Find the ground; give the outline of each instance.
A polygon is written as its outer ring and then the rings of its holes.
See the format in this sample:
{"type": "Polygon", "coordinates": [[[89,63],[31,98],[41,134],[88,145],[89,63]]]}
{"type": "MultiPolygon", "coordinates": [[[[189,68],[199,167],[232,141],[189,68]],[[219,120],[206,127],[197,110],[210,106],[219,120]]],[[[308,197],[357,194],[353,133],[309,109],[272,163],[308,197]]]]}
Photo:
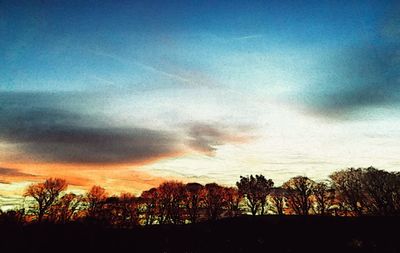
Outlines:
{"type": "Polygon", "coordinates": [[[208,222],[191,225],[169,225],[145,227],[140,227],[132,229],[114,229],[79,223],[62,225],[46,224],[33,224],[25,226],[19,226],[10,223],[1,225],[0,252],[322,252],[400,252],[400,245],[398,235],[398,230],[400,223],[400,217],[332,217],[270,216],[256,217],[244,216],[235,218],[224,219],[214,222],[208,222]]]}

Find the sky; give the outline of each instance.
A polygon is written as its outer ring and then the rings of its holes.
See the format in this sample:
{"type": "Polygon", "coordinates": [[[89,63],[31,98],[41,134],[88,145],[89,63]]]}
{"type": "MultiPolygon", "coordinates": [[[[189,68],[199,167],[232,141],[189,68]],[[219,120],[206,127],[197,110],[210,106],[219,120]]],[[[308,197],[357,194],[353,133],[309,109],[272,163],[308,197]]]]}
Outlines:
{"type": "Polygon", "coordinates": [[[153,1],[6,1],[0,2],[0,201],[5,205],[22,194],[27,185],[52,177],[66,178],[72,190],[85,190],[96,183],[115,193],[129,191],[137,194],[166,180],[196,181],[202,183],[217,182],[224,185],[233,185],[241,175],[262,174],[280,184],[294,176],[303,175],[318,180],[326,179],[333,171],[350,167],[372,166],[391,171],[400,170],[400,7],[395,1],[153,1]]]}

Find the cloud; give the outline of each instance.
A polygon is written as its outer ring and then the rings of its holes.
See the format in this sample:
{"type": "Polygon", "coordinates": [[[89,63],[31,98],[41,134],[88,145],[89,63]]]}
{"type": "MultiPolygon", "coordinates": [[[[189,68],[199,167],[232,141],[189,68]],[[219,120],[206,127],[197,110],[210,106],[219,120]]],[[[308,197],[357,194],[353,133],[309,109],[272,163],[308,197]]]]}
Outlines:
{"type": "Polygon", "coordinates": [[[133,58],[127,59],[124,58],[113,54],[104,52],[99,50],[94,50],[90,49],[88,51],[98,56],[109,58],[122,64],[127,65],[135,65],[143,69],[144,70],[169,78],[173,80],[185,83],[192,83],[192,81],[180,75],[179,75],[165,71],[145,63],[139,61],[133,58]]]}
{"type": "Polygon", "coordinates": [[[11,168],[8,168],[0,167],[0,176],[20,177],[27,177],[25,176],[34,177],[35,175],[27,173],[20,172],[19,170],[11,168]]]}
{"type": "Polygon", "coordinates": [[[400,38],[397,31],[400,31],[400,26],[399,19],[400,9],[398,5],[393,10],[391,14],[386,16],[382,21],[383,26],[376,33],[376,38],[368,38],[368,41],[345,47],[337,51],[331,55],[325,55],[314,68],[318,73],[316,78],[310,81],[310,85],[307,89],[305,96],[306,103],[314,110],[321,114],[337,117],[343,117],[350,114],[360,112],[366,108],[385,106],[393,107],[399,105],[400,97],[400,38]]]}
{"type": "Polygon", "coordinates": [[[20,206],[23,202],[23,197],[19,196],[9,196],[0,194],[0,209],[4,211],[4,210],[13,209],[20,206]]]}
{"type": "Polygon", "coordinates": [[[0,183],[3,184],[9,184],[13,181],[18,180],[24,180],[28,178],[36,178],[37,176],[33,174],[27,173],[22,172],[17,169],[13,168],[0,167],[0,183]]]}
{"type": "Polygon", "coordinates": [[[187,133],[188,137],[187,142],[188,146],[195,150],[206,154],[210,156],[214,155],[217,148],[219,146],[230,143],[243,143],[249,141],[252,137],[249,133],[249,127],[228,127],[228,126],[213,124],[196,123],[188,125],[187,133]]]}
{"type": "MultiPolygon", "coordinates": [[[[51,94],[47,94],[49,97],[24,94],[14,94],[6,98],[0,109],[1,116],[0,121],[0,141],[14,144],[26,156],[42,162],[63,163],[98,164],[131,163],[142,163],[169,156],[179,153],[178,141],[174,134],[166,131],[135,127],[118,127],[95,115],[63,109],[55,102],[51,94]]],[[[23,161],[25,156],[20,156],[23,161]]],[[[5,98],[5,94],[0,95],[5,98]]]]}
{"type": "Polygon", "coordinates": [[[399,38],[400,40],[400,4],[398,3],[394,3],[388,10],[385,17],[382,27],[382,35],[385,39],[397,41],[397,43],[399,38]]]}
{"type": "Polygon", "coordinates": [[[316,81],[312,83],[306,92],[305,97],[306,102],[311,108],[319,113],[330,116],[340,117],[355,112],[362,111],[364,108],[382,106],[398,106],[400,99],[400,46],[396,45],[386,45],[384,46],[349,48],[336,53],[331,59],[321,64],[323,68],[316,81]]]}
{"type": "Polygon", "coordinates": [[[259,34],[252,34],[254,35],[249,35],[237,37],[233,38],[233,40],[239,40],[237,41],[245,40],[258,39],[263,37],[265,35],[259,34]]]}

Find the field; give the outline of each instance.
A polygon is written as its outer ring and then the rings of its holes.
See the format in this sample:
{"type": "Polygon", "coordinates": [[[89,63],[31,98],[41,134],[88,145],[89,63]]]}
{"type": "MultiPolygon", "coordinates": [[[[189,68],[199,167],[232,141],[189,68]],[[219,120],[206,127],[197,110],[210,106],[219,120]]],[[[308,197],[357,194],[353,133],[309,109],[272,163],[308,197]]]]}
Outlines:
{"type": "Polygon", "coordinates": [[[20,226],[13,224],[5,224],[0,226],[1,234],[0,252],[163,252],[380,252],[400,252],[399,236],[398,232],[400,217],[324,217],[312,216],[308,217],[296,216],[259,216],[255,217],[243,216],[235,218],[223,219],[213,222],[207,222],[190,225],[156,225],[131,229],[115,229],[79,223],[74,223],[61,225],[47,224],[32,224],[24,226],[20,226]]]}

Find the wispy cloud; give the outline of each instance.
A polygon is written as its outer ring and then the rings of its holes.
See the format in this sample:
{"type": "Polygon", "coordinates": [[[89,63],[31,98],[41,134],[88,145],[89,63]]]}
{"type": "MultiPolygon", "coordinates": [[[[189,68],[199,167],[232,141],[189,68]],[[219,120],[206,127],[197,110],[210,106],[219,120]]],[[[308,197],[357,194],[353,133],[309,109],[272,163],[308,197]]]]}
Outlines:
{"type": "Polygon", "coordinates": [[[117,84],[113,81],[102,77],[100,77],[96,75],[88,75],[88,77],[97,81],[99,81],[106,84],[107,85],[115,86],[117,84]]]}
{"type": "Polygon", "coordinates": [[[144,63],[132,58],[129,58],[129,59],[118,56],[114,54],[108,53],[98,50],[91,50],[87,50],[97,56],[106,57],[112,59],[120,63],[127,65],[135,65],[147,71],[166,77],[173,80],[185,83],[192,83],[192,80],[191,80],[180,75],[168,72],[165,71],[144,63]]]}
{"type": "Polygon", "coordinates": [[[188,139],[187,144],[193,149],[211,156],[215,155],[215,150],[216,152],[218,146],[234,143],[243,143],[247,142],[254,137],[249,133],[251,129],[248,127],[237,127],[227,126],[219,124],[213,124],[195,123],[188,125],[187,131],[188,139]]]}
{"type": "Polygon", "coordinates": [[[231,40],[238,40],[236,41],[245,40],[258,39],[263,37],[265,35],[261,34],[254,34],[252,35],[248,35],[236,37],[235,37],[231,40]]]}

